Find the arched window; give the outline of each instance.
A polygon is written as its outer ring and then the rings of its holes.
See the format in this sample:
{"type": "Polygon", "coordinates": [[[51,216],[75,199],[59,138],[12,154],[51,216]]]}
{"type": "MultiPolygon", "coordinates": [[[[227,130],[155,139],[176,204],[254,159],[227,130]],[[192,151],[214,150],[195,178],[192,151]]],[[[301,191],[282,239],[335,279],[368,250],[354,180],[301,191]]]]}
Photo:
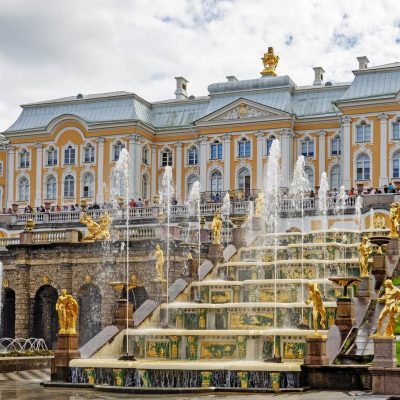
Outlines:
{"type": "Polygon", "coordinates": [[[367,142],[371,141],[371,125],[366,123],[367,122],[363,121],[358,125],[356,127],[356,142],[358,143],[363,142],[367,142]]]}
{"type": "Polygon", "coordinates": [[[333,189],[339,189],[341,185],[341,179],[340,166],[338,165],[336,165],[332,167],[330,173],[330,188],[333,189]]]}
{"type": "Polygon", "coordinates": [[[113,146],[113,159],[114,161],[118,161],[120,154],[123,148],[125,148],[125,146],[121,141],[117,141],[113,146]]]}
{"type": "Polygon", "coordinates": [[[192,189],[193,185],[198,179],[196,175],[192,174],[187,179],[187,195],[188,197],[192,189]]]}
{"type": "Polygon", "coordinates": [[[197,165],[198,163],[198,152],[197,147],[193,146],[188,150],[188,164],[191,165],[197,165]]]}
{"type": "Polygon", "coordinates": [[[57,189],[56,178],[52,175],[48,177],[46,181],[46,199],[51,200],[52,200],[56,199],[57,195],[57,189]]]}
{"type": "Polygon", "coordinates": [[[399,140],[400,138],[400,118],[393,122],[392,125],[392,139],[395,140],[399,140]]]}
{"type": "Polygon", "coordinates": [[[84,147],[84,163],[94,163],[95,159],[95,149],[93,145],[89,143],[84,147]]]}
{"type": "Polygon", "coordinates": [[[30,164],[30,156],[29,152],[25,149],[23,149],[19,154],[19,167],[22,168],[29,168],[30,164]]]}
{"type": "Polygon", "coordinates": [[[52,146],[51,145],[47,151],[47,165],[49,166],[53,166],[57,165],[58,161],[57,152],[57,150],[52,146]]]}
{"type": "Polygon", "coordinates": [[[164,150],[163,149],[162,156],[162,165],[163,167],[168,166],[172,166],[172,153],[168,148],[164,150]]]}
{"type": "Polygon", "coordinates": [[[18,185],[18,201],[26,202],[29,201],[29,180],[25,177],[24,177],[20,179],[18,185]]]}
{"type": "Polygon", "coordinates": [[[86,198],[90,198],[94,197],[94,178],[92,174],[90,173],[88,173],[84,175],[83,180],[83,197],[86,198]]]}
{"type": "Polygon", "coordinates": [[[251,141],[245,138],[242,138],[238,143],[238,157],[250,157],[251,155],[251,141]]]}
{"type": "Polygon", "coordinates": [[[268,156],[270,155],[270,151],[274,140],[276,139],[275,136],[270,136],[266,141],[266,155],[268,156]]]}
{"type": "Polygon", "coordinates": [[[142,197],[143,199],[147,199],[148,197],[148,179],[147,175],[143,175],[142,180],[142,197]]]}
{"type": "Polygon", "coordinates": [[[147,166],[149,163],[149,159],[148,155],[149,151],[147,146],[144,146],[142,149],[142,163],[146,164],[147,166]]]}
{"type": "Polygon", "coordinates": [[[71,175],[67,175],[64,180],[64,198],[74,198],[75,194],[75,180],[73,176],[71,175]]]}
{"type": "Polygon", "coordinates": [[[217,140],[210,144],[211,154],[211,159],[215,160],[216,159],[222,159],[222,143],[221,143],[217,140]]]}
{"type": "Polygon", "coordinates": [[[362,154],[357,157],[356,163],[357,175],[357,180],[369,180],[370,178],[370,159],[366,154],[362,154]]]}
{"type": "Polygon", "coordinates": [[[305,157],[314,157],[315,152],[314,147],[314,141],[312,140],[308,137],[306,137],[301,143],[301,154],[305,157]]]}
{"type": "Polygon", "coordinates": [[[392,160],[392,177],[395,178],[400,178],[400,151],[396,151],[393,155],[392,160]]]}
{"type": "Polygon", "coordinates": [[[331,155],[340,155],[341,153],[341,143],[340,136],[336,136],[331,139],[331,155]]]}
{"type": "Polygon", "coordinates": [[[222,175],[220,171],[214,171],[211,175],[210,184],[211,182],[211,190],[212,194],[216,194],[220,195],[220,193],[222,190],[222,175]]]}
{"type": "Polygon", "coordinates": [[[247,190],[251,188],[251,179],[250,172],[248,168],[241,168],[238,173],[238,188],[241,190],[247,190]]]}
{"type": "Polygon", "coordinates": [[[310,189],[313,190],[315,186],[314,183],[314,173],[313,168],[307,166],[304,168],[304,172],[307,177],[309,184],[310,189]]]}
{"type": "Polygon", "coordinates": [[[75,148],[70,145],[68,147],[64,149],[64,164],[75,164],[75,154],[76,156],[75,148]]]}

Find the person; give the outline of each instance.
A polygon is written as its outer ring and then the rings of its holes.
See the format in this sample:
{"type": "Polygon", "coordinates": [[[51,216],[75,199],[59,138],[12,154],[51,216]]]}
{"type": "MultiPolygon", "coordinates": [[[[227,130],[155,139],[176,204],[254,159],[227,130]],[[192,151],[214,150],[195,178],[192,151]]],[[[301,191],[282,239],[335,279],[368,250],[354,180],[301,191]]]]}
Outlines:
{"type": "Polygon", "coordinates": [[[393,182],[390,182],[387,188],[388,189],[388,193],[393,193],[395,192],[395,188],[392,183],[393,182]]]}
{"type": "Polygon", "coordinates": [[[75,211],[75,208],[73,204],[72,204],[70,208],[71,211],[75,211]]]}
{"type": "Polygon", "coordinates": [[[311,190],[309,197],[311,198],[315,198],[315,194],[313,190],[311,190]]]}
{"type": "Polygon", "coordinates": [[[386,185],[384,185],[383,189],[384,193],[388,193],[388,186],[386,185]]]}
{"type": "Polygon", "coordinates": [[[96,202],[94,202],[93,207],[93,209],[97,210],[101,208],[100,207],[98,203],[96,202]]]}
{"type": "Polygon", "coordinates": [[[143,206],[143,203],[141,198],[139,198],[137,203],[137,207],[140,208],[144,207],[143,206]]]}

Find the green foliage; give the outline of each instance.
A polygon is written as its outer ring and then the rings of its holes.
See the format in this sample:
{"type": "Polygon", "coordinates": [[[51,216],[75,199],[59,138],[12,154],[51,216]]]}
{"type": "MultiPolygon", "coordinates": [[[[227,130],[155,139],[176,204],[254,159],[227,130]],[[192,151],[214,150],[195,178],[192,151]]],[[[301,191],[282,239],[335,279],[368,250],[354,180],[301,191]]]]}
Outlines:
{"type": "Polygon", "coordinates": [[[27,351],[12,351],[5,353],[0,353],[0,357],[4,358],[7,357],[38,357],[42,356],[43,357],[48,356],[52,356],[54,355],[53,351],[49,350],[29,350],[27,351]]]}

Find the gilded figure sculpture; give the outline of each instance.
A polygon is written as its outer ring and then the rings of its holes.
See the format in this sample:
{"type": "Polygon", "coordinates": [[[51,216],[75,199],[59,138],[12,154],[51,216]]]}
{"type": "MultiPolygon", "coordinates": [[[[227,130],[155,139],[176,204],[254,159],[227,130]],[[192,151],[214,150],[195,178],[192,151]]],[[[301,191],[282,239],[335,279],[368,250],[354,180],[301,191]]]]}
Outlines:
{"type": "Polygon", "coordinates": [[[385,229],[385,220],[384,216],[376,215],[374,216],[373,225],[374,229],[385,229]]]}
{"type": "Polygon", "coordinates": [[[76,334],[76,323],[78,315],[78,306],[77,302],[72,295],[67,294],[67,290],[62,288],[61,293],[58,299],[56,305],[56,311],[58,312],[59,324],[59,334],[76,334]]]}
{"type": "Polygon", "coordinates": [[[88,230],[88,234],[83,238],[83,241],[107,240],[109,240],[110,236],[109,227],[111,223],[111,218],[108,213],[104,213],[100,218],[98,223],[93,220],[94,219],[85,212],[80,219],[80,223],[85,224],[88,230]]]}
{"type": "Polygon", "coordinates": [[[158,243],[155,250],[154,256],[156,259],[156,271],[158,279],[161,282],[165,282],[164,273],[164,266],[165,260],[163,251],[160,246],[158,243]]]}
{"type": "Polygon", "coordinates": [[[214,216],[211,227],[213,234],[213,244],[217,244],[219,245],[221,244],[221,240],[222,222],[220,213],[216,213],[214,216]]]}
{"type": "Polygon", "coordinates": [[[383,297],[377,298],[378,302],[383,302],[385,303],[384,307],[379,316],[378,321],[376,334],[373,336],[377,337],[382,336],[381,333],[383,322],[386,317],[388,318],[385,330],[383,336],[386,337],[394,337],[394,332],[396,325],[396,316],[400,310],[399,306],[400,296],[400,289],[394,286],[392,280],[388,279],[384,282],[385,291],[383,297]]]}
{"type": "Polygon", "coordinates": [[[320,323],[324,330],[326,327],[325,323],[326,317],[326,313],[325,308],[323,304],[322,297],[318,287],[317,283],[312,282],[308,284],[309,294],[309,298],[305,302],[307,305],[311,303],[313,304],[313,311],[312,309],[313,321],[314,335],[318,337],[318,318],[320,315],[320,323]]]}
{"type": "Polygon", "coordinates": [[[399,236],[398,231],[400,216],[400,202],[396,202],[391,205],[390,212],[390,218],[391,222],[390,231],[389,237],[394,238],[398,238],[399,236]]]}
{"type": "Polygon", "coordinates": [[[108,240],[110,239],[110,235],[109,228],[111,224],[111,218],[109,214],[105,213],[100,217],[99,221],[100,231],[98,235],[96,236],[96,240],[108,240]]]}
{"type": "Polygon", "coordinates": [[[27,220],[25,225],[24,230],[28,232],[32,232],[35,227],[35,221],[31,218],[27,220]]]}
{"type": "Polygon", "coordinates": [[[257,217],[260,217],[263,209],[265,200],[264,197],[264,193],[262,190],[258,195],[255,201],[255,211],[254,215],[257,217]]]}
{"type": "Polygon", "coordinates": [[[372,250],[368,242],[368,237],[364,236],[362,239],[362,241],[359,246],[359,258],[360,276],[363,277],[369,276],[369,258],[372,252],[372,250]]]}
{"type": "Polygon", "coordinates": [[[263,61],[264,69],[261,73],[262,76],[276,76],[275,70],[279,61],[279,56],[275,55],[273,47],[268,47],[268,52],[263,54],[265,55],[260,59],[263,61]]]}

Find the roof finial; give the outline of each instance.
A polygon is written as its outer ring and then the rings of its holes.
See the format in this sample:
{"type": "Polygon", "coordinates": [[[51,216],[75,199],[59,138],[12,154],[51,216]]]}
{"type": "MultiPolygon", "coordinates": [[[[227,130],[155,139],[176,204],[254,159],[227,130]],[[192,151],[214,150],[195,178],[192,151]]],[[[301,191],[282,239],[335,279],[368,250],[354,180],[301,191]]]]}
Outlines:
{"type": "Polygon", "coordinates": [[[275,55],[273,47],[268,47],[268,52],[263,54],[265,55],[261,58],[263,62],[264,66],[264,68],[262,72],[261,70],[261,74],[264,78],[264,76],[276,76],[275,70],[277,66],[279,60],[279,56],[275,55]]]}

